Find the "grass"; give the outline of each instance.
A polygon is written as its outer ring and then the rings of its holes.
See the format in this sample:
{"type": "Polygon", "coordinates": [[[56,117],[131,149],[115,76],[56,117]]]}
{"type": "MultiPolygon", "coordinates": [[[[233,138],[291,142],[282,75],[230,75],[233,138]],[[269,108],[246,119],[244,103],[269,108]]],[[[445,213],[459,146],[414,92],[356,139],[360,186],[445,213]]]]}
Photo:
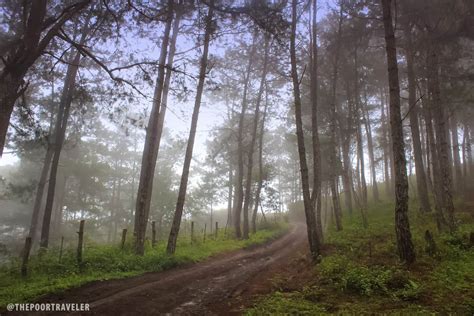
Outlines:
{"type": "Polygon", "coordinates": [[[474,292],[471,287],[474,282],[474,248],[470,243],[469,234],[474,231],[473,213],[466,210],[470,209],[458,206],[456,216],[460,226],[455,233],[437,233],[433,215],[423,215],[417,212],[417,205],[412,203],[410,216],[411,232],[417,255],[417,262],[408,268],[398,261],[394,225],[394,204],[380,203],[369,208],[368,213],[369,227],[364,229],[359,214],[344,217],[344,231],[338,232],[331,228],[327,234],[322,262],[312,268],[311,278],[297,290],[283,291],[279,289],[271,294],[260,298],[253,308],[247,311],[247,315],[330,314],[391,314],[395,315],[414,314],[449,314],[470,315],[474,314],[474,292]],[[428,255],[425,250],[424,232],[428,229],[432,232],[437,246],[437,253],[433,256],[428,255]]]}
{"type": "Polygon", "coordinates": [[[28,277],[22,278],[19,273],[19,263],[16,259],[7,267],[0,268],[0,310],[10,303],[31,302],[43,295],[53,293],[59,293],[67,289],[79,286],[92,281],[123,278],[142,274],[146,272],[159,272],[186,263],[197,262],[217,254],[265,243],[280,236],[288,230],[288,224],[276,223],[261,229],[256,234],[252,234],[248,240],[239,240],[227,238],[222,234],[216,239],[212,236],[208,236],[205,243],[198,239],[191,245],[188,236],[179,240],[175,256],[166,255],[166,246],[164,242],[160,243],[154,248],[147,244],[145,256],[137,256],[133,254],[131,241],[127,241],[126,247],[122,251],[118,246],[88,245],[84,251],[82,267],[77,264],[74,251],[66,251],[63,255],[61,262],[58,261],[58,249],[51,249],[48,253],[41,256],[32,256],[30,260],[28,277]]]}

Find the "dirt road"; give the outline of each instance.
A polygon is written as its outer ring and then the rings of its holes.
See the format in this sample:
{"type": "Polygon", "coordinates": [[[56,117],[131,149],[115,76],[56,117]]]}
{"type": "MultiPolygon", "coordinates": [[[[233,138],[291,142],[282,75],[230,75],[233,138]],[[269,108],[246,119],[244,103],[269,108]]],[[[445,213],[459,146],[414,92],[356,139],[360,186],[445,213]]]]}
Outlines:
{"type": "Polygon", "coordinates": [[[287,234],[268,244],[250,249],[243,249],[211,258],[203,262],[158,273],[152,273],[125,279],[91,283],[82,287],[70,290],[60,295],[56,295],[45,298],[41,302],[68,303],[89,303],[91,311],[87,315],[134,315],[179,314],[220,315],[239,314],[242,307],[250,306],[254,293],[270,291],[271,278],[276,274],[290,265],[297,258],[303,256],[306,250],[306,227],[301,224],[293,226],[287,234]]]}

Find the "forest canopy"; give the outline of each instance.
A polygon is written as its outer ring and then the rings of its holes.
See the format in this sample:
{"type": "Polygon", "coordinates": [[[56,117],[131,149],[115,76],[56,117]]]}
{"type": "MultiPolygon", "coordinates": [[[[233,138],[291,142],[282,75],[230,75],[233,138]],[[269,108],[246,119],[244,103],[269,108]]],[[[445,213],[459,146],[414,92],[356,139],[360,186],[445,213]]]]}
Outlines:
{"type": "Polygon", "coordinates": [[[382,212],[373,211],[385,204],[395,243],[391,253],[408,268],[424,258],[418,242],[419,221],[433,224],[423,232],[429,247],[434,247],[437,237],[470,230],[474,208],[474,165],[472,155],[474,127],[474,2],[469,0],[288,0],[195,0],[132,1],[128,0],[1,0],[0,17],[0,264],[4,265],[21,255],[21,272],[26,275],[29,257],[52,252],[59,247],[76,245],[79,235],[78,264],[82,262],[83,241],[98,246],[122,245],[132,257],[149,255],[158,249],[172,258],[183,241],[211,233],[217,244],[221,232],[231,249],[231,241],[261,240],[284,233],[283,222],[302,222],[305,236],[305,246],[313,265],[325,259],[331,234],[342,234],[356,217],[362,231],[369,232],[382,212]]]}

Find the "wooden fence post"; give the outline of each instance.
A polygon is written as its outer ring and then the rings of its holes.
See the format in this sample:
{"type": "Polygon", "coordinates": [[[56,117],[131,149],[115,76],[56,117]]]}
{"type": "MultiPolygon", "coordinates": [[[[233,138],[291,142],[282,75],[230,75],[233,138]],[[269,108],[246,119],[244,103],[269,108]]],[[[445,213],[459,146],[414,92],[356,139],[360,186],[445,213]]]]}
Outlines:
{"type": "Polygon", "coordinates": [[[206,233],[207,225],[205,222],[204,230],[203,239],[203,243],[205,243],[206,239],[206,233]]]}
{"type": "Polygon", "coordinates": [[[25,277],[27,276],[27,268],[29,257],[30,252],[32,244],[32,240],[31,237],[27,237],[25,241],[25,244],[23,252],[21,270],[21,274],[24,278],[25,277]]]}
{"type": "Polygon", "coordinates": [[[218,235],[218,223],[216,220],[215,225],[215,239],[217,239],[218,235]]]}
{"type": "Polygon", "coordinates": [[[80,266],[82,263],[83,242],[85,220],[81,220],[78,234],[78,238],[77,257],[77,261],[80,266]]]}
{"type": "Polygon", "coordinates": [[[126,238],[127,233],[127,229],[123,229],[122,231],[121,244],[121,249],[124,249],[126,238]]]}
{"type": "Polygon", "coordinates": [[[156,242],[156,222],[154,221],[152,221],[152,248],[155,248],[156,242]]]}
{"type": "Polygon", "coordinates": [[[191,244],[193,244],[194,240],[194,223],[195,222],[191,221],[191,244]]]}
{"type": "Polygon", "coordinates": [[[64,236],[62,236],[61,239],[60,249],[59,256],[59,262],[61,262],[63,252],[64,236]]]}

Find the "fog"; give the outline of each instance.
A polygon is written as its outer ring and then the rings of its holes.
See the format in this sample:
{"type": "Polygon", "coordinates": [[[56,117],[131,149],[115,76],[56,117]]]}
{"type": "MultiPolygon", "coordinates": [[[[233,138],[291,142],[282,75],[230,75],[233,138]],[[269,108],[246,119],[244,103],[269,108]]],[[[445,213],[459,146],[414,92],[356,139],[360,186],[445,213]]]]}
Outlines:
{"type": "MultiPolygon", "coordinates": [[[[450,226],[452,198],[472,197],[473,61],[472,3],[461,1],[401,1],[401,10],[394,13],[399,92],[402,137],[394,142],[393,103],[396,97],[388,81],[386,46],[381,4],[377,1],[319,1],[316,19],[309,3],[299,3],[295,9],[287,2],[237,1],[147,3],[76,1],[72,12],[57,31],[50,24],[30,39],[18,22],[23,6],[14,0],[1,2],[1,66],[3,153],[0,162],[0,249],[4,258],[19,255],[26,237],[32,238],[33,248],[58,246],[62,239],[74,243],[79,220],[86,220],[88,239],[97,244],[117,244],[124,228],[134,235],[137,254],[143,254],[143,243],[151,237],[151,223],[155,221],[160,241],[169,238],[168,251],[174,253],[173,241],[194,222],[200,230],[218,225],[238,238],[246,238],[257,224],[289,217],[309,222],[305,194],[310,192],[319,232],[339,222],[342,212],[364,216],[368,203],[399,198],[397,159],[403,159],[411,197],[421,202],[421,208],[438,208],[446,213],[446,225],[450,226]]],[[[57,16],[64,8],[61,2],[50,1],[41,20],[57,16]]]]}

